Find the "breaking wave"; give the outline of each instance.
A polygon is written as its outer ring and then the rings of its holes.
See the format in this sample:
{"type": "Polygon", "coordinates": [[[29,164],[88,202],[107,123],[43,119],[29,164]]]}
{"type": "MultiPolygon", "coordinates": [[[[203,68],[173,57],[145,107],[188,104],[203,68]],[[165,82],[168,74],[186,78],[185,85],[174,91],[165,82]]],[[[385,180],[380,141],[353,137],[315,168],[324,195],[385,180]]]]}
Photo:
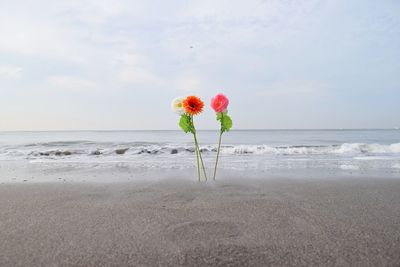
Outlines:
{"type": "MultiPolygon", "coordinates": [[[[84,141],[75,141],[73,142],[58,142],[27,144],[19,146],[6,146],[0,147],[0,159],[7,159],[19,158],[32,159],[45,157],[54,158],[81,156],[97,157],[114,155],[117,156],[163,155],[177,156],[181,155],[194,154],[194,149],[193,145],[153,143],[138,142],[130,143],[100,143],[84,141]]],[[[221,147],[221,153],[227,155],[248,155],[293,156],[300,155],[311,156],[315,155],[328,156],[383,156],[400,157],[400,143],[395,143],[387,145],[379,144],[353,143],[346,143],[338,145],[317,146],[307,145],[275,146],[265,145],[225,145],[221,147]]],[[[214,145],[205,145],[200,147],[203,153],[215,153],[218,148],[214,145]]]]}
{"type": "Polygon", "coordinates": [[[273,147],[266,145],[256,146],[250,145],[243,145],[227,147],[222,148],[224,153],[231,154],[261,154],[284,155],[370,155],[381,155],[388,154],[386,155],[400,154],[400,143],[397,143],[389,145],[374,144],[354,143],[345,143],[340,145],[320,146],[304,146],[300,145],[296,146],[281,146],[273,147]]]}

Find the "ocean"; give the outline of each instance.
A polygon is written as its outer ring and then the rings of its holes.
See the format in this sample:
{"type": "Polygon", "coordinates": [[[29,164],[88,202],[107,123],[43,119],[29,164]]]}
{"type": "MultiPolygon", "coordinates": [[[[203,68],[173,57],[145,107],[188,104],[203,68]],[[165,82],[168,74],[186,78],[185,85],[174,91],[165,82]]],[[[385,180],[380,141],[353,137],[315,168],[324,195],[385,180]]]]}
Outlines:
{"type": "MultiPolygon", "coordinates": [[[[223,134],[223,143],[221,151],[220,166],[221,170],[240,171],[251,173],[264,173],[274,175],[291,175],[310,176],[314,175],[339,176],[348,175],[400,177],[400,130],[235,130],[223,134]]],[[[123,168],[132,172],[136,170],[145,171],[149,169],[172,170],[194,169],[196,165],[192,136],[180,131],[50,131],[48,132],[0,132],[0,176],[1,174],[1,165],[28,166],[35,166],[35,169],[67,168],[123,168]]],[[[218,136],[218,131],[198,131],[198,137],[207,168],[211,171],[215,160],[218,136]]]]}

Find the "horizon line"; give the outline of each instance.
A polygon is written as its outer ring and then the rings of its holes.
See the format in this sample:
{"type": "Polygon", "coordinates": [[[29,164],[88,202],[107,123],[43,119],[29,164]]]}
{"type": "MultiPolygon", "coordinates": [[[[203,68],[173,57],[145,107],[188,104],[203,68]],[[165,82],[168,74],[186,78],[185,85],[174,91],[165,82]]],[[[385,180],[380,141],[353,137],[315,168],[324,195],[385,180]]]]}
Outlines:
{"type": "MultiPolygon", "coordinates": [[[[352,131],[373,130],[400,130],[397,126],[392,128],[253,128],[233,129],[229,131],[333,131],[338,130],[349,131],[354,130],[352,131]]],[[[106,130],[102,129],[84,129],[82,130],[0,130],[0,133],[15,132],[123,132],[146,131],[182,131],[179,129],[127,129],[123,130],[119,129],[106,130]]],[[[219,131],[219,129],[200,129],[197,131],[219,131]]]]}

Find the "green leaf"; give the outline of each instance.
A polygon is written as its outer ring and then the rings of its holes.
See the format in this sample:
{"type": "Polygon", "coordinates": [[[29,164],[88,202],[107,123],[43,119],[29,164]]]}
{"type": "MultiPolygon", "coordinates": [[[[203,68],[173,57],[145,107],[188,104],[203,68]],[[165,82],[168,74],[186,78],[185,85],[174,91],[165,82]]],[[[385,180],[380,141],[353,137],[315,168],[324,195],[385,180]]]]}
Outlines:
{"type": "Polygon", "coordinates": [[[227,111],[223,112],[220,112],[216,113],[217,117],[217,120],[221,120],[222,116],[223,116],[227,115],[227,111]]]}
{"type": "Polygon", "coordinates": [[[232,124],[233,124],[232,120],[229,115],[228,115],[226,111],[225,113],[217,113],[217,121],[218,119],[221,123],[221,130],[222,132],[226,132],[230,130],[232,128],[232,124]]]}
{"type": "Polygon", "coordinates": [[[221,122],[222,126],[222,128],[223,132],[227,132],[228,131],[232,128],[232,124],[233,124],[232,120],[229,115],[224,115],[222,118],[221,122]]]}
{"type": "Polygon", "coordinates": [[[181,116],[179,123],[179,125],[184,132],[186,133],[190,132],[193,133],[193,128],[191,120],[189,116],[185,114],[181,116]]]}

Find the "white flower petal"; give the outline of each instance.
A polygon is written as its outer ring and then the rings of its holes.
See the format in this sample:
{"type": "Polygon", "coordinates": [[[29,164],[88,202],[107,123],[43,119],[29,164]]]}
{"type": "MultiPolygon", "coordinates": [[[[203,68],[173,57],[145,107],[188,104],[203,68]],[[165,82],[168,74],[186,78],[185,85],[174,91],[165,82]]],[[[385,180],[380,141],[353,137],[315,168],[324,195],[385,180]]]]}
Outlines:
{"type": "Polygon", "coordinates": [[[185,110],[183,104],[183,102],[185,98],[181,97],[174,98],[171,104],[171,107],[172,111],[176,113],[177,115],[181,115],[185,114],[185,110]]]}

